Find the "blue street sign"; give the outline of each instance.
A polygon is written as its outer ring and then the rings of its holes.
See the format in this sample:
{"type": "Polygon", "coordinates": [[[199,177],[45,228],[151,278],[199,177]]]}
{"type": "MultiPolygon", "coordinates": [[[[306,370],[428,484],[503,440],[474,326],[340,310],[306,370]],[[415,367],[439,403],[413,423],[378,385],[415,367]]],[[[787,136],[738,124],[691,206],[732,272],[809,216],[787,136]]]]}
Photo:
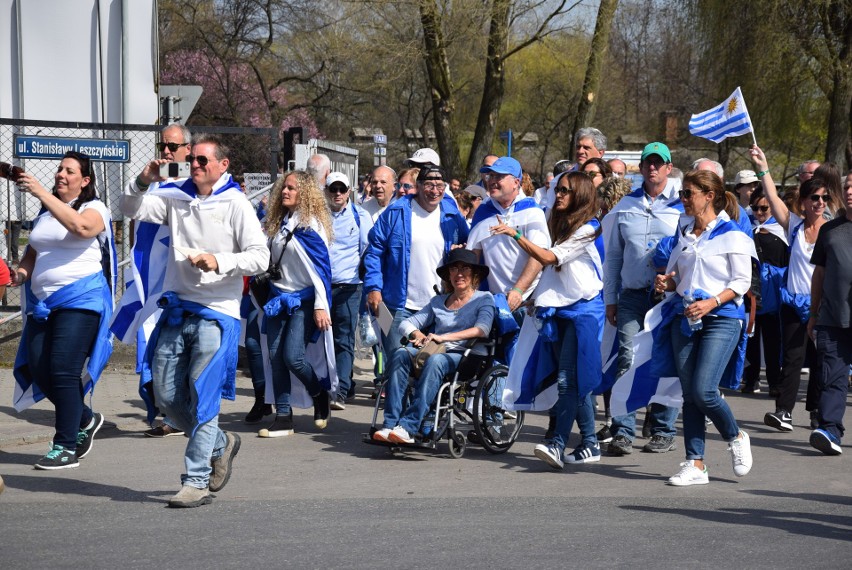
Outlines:
{"type": "Polygon", "coordinates": [[[55,159],[60,159],[67,151],[75,151],[89,156],[92,160],[110,162],[128,162],[130,158],[130,142],[126,140],[114,140],[52,137],[17,135],[13,136],[13,155],[18,158],[55,159]]]}

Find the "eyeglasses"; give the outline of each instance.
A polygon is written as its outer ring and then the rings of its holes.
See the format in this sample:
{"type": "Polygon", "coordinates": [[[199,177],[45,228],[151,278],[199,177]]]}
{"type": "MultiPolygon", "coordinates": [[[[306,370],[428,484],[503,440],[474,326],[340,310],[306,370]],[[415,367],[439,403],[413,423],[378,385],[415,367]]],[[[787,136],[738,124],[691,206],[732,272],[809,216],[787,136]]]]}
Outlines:
{"type": "Polygon", "coordinates": [[[207,166],[211,159],[203,155],[197,155],[199,156],[191,155],[187,155],[187,160],[191,165],[193,162],[197,162],[199,166],[203,167],[207,166]]]}
{"type": "Polygon", "coordinates": [[[438,181],[440,182],[424,182],[423,184],[423,188],[427,190],[434,190],[443,189],[444,185],[443,181],[438,181]]]}
{"type": "Polygon", "coordinates": [[[188,145],[190,143],[160,142],[156,144],[160,152],[162,152],[167,148],[173,153],[177,151],[180,148],[188,145]]]}
{"type": "Polygon", "coordinates": [[[350,190],[344,186],[331,186],[327,188],[327,191],[332,194],[341,194],[339,195],[345,194],[350,190]]]}
{"type": "Polygon", "coordinates": [[[604,177],[602,173],[598,171],[587,171],[586,174],[592,179],[593,179],[598,176],[604,177]]]}
{"type": "Polygon", "coordinates": [[[471,272],[472,268],[467,265],[454,265],[449,267],[449,273],[459,273],[466,274],[471,272]]]}
{"type": "Polygon", "coordinates": [[[570,187],[562,186],[560,186],[556,188],[556,193],[560,195],[564,195],[567,194],[572,193],[576,190],[574,188],[570,187]]]}
{"type": "Polygon", "coordinates": [[[825,203],[827,203],[831,199],[829,195],[825,194],[811,194],[809,197],[812,202],[817,202],[821,200],[825,203]]]}
{"type": "Polygon", "coordinates": [[[751,209],[755,212],[765,213],[766,212],[770,210],[769,206],[756,206],[758,207],[754,207],[751,209]]]}
{"type": "Polygon", "coordinates": [[[706,193],[706,192],[698,190],[686,189],[688,190],[680,190],[678,193],[681,199],[691,199],[693,195],[696,195],[700,193],[706,193]]]}
{"type": "Polygon", "coordinates": [[[489,180],[501,180],[506,177],[511,175],[507,173],[490,172],[486,174],[486,178],[489,180]]]}

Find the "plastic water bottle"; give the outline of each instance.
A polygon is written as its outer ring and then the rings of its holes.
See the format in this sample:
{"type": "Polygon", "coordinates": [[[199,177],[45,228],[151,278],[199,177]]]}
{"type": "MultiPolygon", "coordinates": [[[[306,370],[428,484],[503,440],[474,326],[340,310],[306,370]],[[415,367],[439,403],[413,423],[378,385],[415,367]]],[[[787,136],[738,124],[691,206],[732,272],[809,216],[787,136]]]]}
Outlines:
{"type": "MultiPolygon", "coordinates": [[[[697,331],[702,329],[703,325],[701,318],[687,318],[688,323],[692,331],[697,331]]],[[[683,298],[683,305],[685,309],[687,307],[696,301],[691,291],[685,290],[683,298]]]]}

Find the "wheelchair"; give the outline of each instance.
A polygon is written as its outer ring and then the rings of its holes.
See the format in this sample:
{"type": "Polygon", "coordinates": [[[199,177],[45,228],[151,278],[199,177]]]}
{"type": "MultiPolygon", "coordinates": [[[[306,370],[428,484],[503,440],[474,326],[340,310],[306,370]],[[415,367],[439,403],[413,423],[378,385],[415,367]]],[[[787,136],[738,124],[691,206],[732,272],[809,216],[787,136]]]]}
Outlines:
{"type": "MultiPolygon", "coordinates": [[[[493,455],[507,452],[516,440],[524,424],[524,411],[508,411],[502,408],[502,394],[509,367],[495,361],[495,356],[502,342],[493,327],[488,339],[477,340],[466,349],[456,370],[445,377],[417,433],[412,435],[415,441],[412,445],[378,441],[373,439],[373,434],[381,428],[379,415],[383,408],[386,380],[377,386],[378,395],[374,408],[370,431],[361,439],[366,443],[387,447],[395,455],[410,450],[435,450],[443,440],[447,440],[450,456],[457,459],[462,458],[470,442],[479,445],[493,455]],[[480,355],[472,352],[476,346],[486,347],[487,355],[480,355]]],[[[407,401],[416,381],[410,377],[403,403],[407,401]]]]}

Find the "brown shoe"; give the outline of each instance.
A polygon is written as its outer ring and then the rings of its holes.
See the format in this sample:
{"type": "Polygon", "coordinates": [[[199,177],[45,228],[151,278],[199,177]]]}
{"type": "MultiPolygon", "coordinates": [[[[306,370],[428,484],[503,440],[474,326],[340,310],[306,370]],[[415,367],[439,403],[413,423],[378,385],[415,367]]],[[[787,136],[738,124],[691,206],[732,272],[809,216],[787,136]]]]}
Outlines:
{"type": "Polygon", "coordinates": [[[240,448],[241,442],[239,435],[229,432],[225,432],[227,442],[225,447],[221,456],[212,460],[212,472],[209,481],[209,487],[210,491],[216,492],[222,489],[228,482],[231,475],[232,467],[232,463],[240,448]]]}
{"type": "Polygon", "coordinates": [[[168,506],[172,508],[195,508],[212,502],[213,495],[210,494],[208,488],[201,489],[188,485],[183,485],[181,489],[176,495],[169,499],[168,506]]]}
{"type": "Polygon", "coordinates": [[[160,438],[172,436],[183,436],[184,432],[170,426],[166,424],[161,425],[156,427],[148,430],[144,432],[144,436],[155,438],[160,438]]]}

